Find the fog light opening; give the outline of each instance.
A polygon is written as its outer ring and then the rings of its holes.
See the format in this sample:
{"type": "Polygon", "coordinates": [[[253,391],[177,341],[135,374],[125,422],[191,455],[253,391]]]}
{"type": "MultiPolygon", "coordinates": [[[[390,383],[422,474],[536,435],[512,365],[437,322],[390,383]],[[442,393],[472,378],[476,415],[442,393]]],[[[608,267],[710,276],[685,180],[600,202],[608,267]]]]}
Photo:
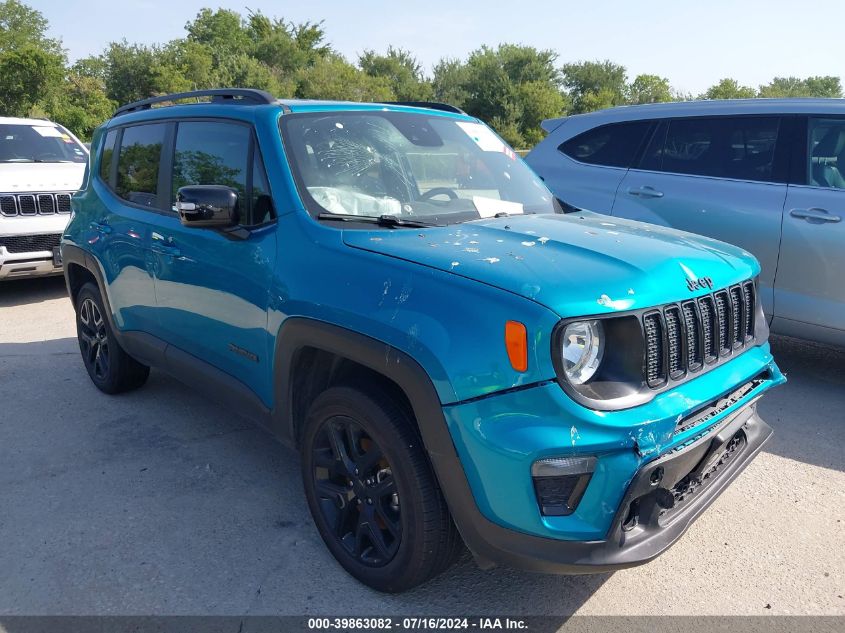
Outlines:
{"type": "Polygon", "coordinates": [[[532,476],[535,493],[541,514],[545,516],[564,516],[572,514],[576,509],[586,490],[595,468],[596,457],[581,457],[551,458],[537,461],[532,466],[532,476]]]}

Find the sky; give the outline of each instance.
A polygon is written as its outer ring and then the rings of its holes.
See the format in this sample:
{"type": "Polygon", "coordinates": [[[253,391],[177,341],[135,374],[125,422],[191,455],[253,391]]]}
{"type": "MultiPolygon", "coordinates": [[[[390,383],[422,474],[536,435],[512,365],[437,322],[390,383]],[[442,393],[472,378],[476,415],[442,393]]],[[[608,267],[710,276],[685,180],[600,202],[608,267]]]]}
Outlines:
{"type": "Polygon", "coordinates": [[[296,2],[253,0],[23,0],[49,19],[51,36],[61,38],[71,60],[102,52],[110,41],[126,40],[146,44],[165,42],[185,35],[184,24],[193,19],[202,7],[225,7],[246,14],[248,9],[294,22],[323,21],[328,43],[353,62],[363,50],[384,51],[391,44],[411,51],[428,71],[443,57],[463,58],[475,48],[507,42],[551,49],[558,53],[560,63],[583,60],[608,59],[625,66],[631,79],[642,72],[666,77],[677,91],[699,94],[725,76],[754,87],[767,83],[775,76],[845,75],[845,56],[841,54],[842,26],[845,22],[845,1],[816,0],[813,10],[802,10],[796,0],[591,0],[569,1],[512,0],[507,2],[468,0],[308,0],[296,2]]]}

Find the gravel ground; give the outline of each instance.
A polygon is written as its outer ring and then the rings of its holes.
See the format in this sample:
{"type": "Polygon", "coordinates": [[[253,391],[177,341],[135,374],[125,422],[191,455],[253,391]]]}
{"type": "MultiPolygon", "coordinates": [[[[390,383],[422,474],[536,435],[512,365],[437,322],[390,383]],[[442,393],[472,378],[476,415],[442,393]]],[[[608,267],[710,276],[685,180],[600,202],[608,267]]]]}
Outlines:
{"type": "Polygon", "coordinates": [[[536,575],[505,569],[480,572],[468,556],[455,568],[419,589],[400,596],[385,596],[365,588],[346,575],[324,548],[307,512],[299,478],[298,457],[245,420],[197,396],[165,374],[154,372],[144,389],[112,398],[95,390],[82,366],[75,338],[72,310],[60,278],[0,283],[0,614],[298,614],[552,615],[589,614],[829,614],[845,614],[845,352],[774,337],[774,353],[790,382],[766,396],[760,406],[764,418],[775,428],[775,437],[750,467],[666,554],[646,566],[605,575],[566,577],[536,575]]]}

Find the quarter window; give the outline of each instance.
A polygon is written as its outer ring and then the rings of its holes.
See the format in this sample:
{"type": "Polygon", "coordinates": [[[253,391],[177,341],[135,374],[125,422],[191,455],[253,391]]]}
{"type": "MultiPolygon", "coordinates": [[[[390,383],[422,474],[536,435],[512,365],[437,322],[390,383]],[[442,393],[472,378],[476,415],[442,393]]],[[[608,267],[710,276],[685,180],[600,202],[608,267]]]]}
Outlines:
{"type": "Polygon", "coordinates": [[[635,155],[651,125],[651,121],[637,121],[627,123],[611,124],[592,129],[564,142],[558,149],[568,156],[578,161],[590,164],[618,167],[629,167],[634,159],[635,155]]]}
{"type": "Polygon", "coordinates": [[[780,122],[778,118],[754,117],[717,117],[713,118],[676,119],[669,122],[668,129],[662,148],[650,148],[646,153],[644,167],[666,172],[755,181],[771,181],[780,122]]]}
{"type": "Polygon", "coordinates": [[[845,189],[845,119],[828,119],[816,118],[810,120],[810,141],[808,182],[814,186],[839,189],[845,189]]]}
{"type": "Polygon", "coordinates": [[[164,143],[166,124],[143,124],[124,128],[118,159],[116,192],[121,198],[138,205],[156,208],[158,199],[158,178],[162,147],[164,143]]]}
{"type": "Polygon", "coordinates": [[[107,134],[102,147],[100,158],[99,174],[101,179],[105,182],[111,185],[111,171],[113,160],[114,148],[117,135],[117,130],[110,130],[107,134]]]}

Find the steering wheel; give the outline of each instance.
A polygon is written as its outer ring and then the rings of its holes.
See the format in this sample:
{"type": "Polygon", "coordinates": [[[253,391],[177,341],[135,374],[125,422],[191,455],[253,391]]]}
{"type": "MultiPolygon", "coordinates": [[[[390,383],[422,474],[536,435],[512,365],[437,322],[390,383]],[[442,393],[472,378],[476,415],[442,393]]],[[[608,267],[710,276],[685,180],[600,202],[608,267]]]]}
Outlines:
{"type": "Polygon", "coordinates": [[[430,200],[436,196],[443,195],[447,196],[450,202],[451,201],[459,199],[458,194],[452,189],[448,187],[435,187],[421,195],[421,200],[430,200]]]}

